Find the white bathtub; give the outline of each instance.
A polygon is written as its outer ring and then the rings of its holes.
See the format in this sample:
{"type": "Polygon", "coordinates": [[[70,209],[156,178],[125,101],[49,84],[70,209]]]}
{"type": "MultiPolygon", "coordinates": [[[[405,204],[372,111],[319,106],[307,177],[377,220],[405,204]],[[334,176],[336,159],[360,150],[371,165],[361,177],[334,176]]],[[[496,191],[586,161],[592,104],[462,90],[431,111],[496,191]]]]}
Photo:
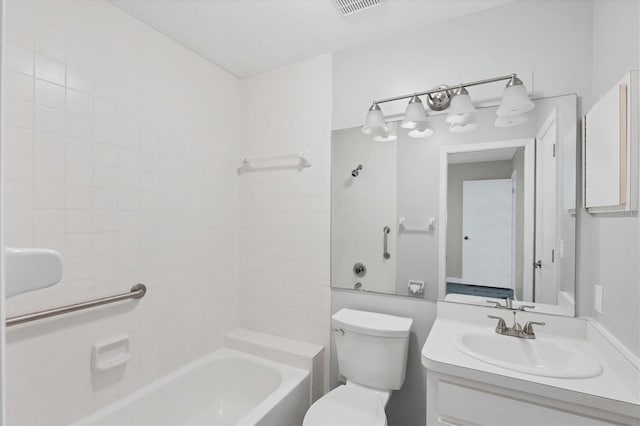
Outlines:
{"type": "Polygon", "coordinates": [[[80,425],[300,425],[306,411],[310,405],[310,381],[309,372],[229,349],[221,349],[166,376],[132,394],[101,409],[90,416],[79,421],[80,425]]]}

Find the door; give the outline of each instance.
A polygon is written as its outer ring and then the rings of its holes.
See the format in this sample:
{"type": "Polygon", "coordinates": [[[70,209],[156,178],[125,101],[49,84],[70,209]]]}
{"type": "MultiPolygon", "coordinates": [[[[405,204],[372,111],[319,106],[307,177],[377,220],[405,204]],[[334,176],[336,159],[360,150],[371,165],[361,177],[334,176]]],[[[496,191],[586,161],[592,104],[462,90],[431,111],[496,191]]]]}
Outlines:
{"type": "Polygon", "coordinates": [[[512,183],[511,179],[496,179],[492,180],[463,181],[463,233],[462,274],[464,282],[468,284],[507,288],[514,288],[512,276],[512,183]]]}
{"type": "Polygon", "coordinates": [[[535,266],[534,270],[535,302],[550,304],[557,304],[557,294],[555,268],[555,245],[557,236],[556,227],[556,158],[557,124],[555,118],[550,118],[542,129],[536,141],[536,156],[535,237],[535,266]]]}

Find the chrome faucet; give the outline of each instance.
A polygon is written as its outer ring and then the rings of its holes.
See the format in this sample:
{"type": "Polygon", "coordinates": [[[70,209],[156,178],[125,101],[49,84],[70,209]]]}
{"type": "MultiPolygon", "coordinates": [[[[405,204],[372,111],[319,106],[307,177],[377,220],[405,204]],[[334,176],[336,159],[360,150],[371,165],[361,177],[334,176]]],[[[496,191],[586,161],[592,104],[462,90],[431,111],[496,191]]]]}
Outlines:
{"type": "Polygon", "coordinates": [[[507,326],[505,321],[502,317],[490,315],[488,315],[488,318],[497,319],[498,323],[495,329],[496,333],[509,336],[527,339],[534,339],[536,338],[533,325],[537,325],[544,326],[546,322],[527,321],[523,328],[516,320],[516,310],[512,310],[513,314],[513,325],[510,327],[507,326]]]}
{"type": "Polygon", "coordinates": [[[505,304],[504,305],[499,302],[501,301],[495,300],[486,300],[487,303],[491,303],[495,305],[494,308],[513,310],[523,311],[526,309],[524,308],[531,309],[535,309],[535,305],[525,305],[523,304],[517,307],[513,307],[513,300],[510,296],[503,300],[505,300],[505,304]]]}

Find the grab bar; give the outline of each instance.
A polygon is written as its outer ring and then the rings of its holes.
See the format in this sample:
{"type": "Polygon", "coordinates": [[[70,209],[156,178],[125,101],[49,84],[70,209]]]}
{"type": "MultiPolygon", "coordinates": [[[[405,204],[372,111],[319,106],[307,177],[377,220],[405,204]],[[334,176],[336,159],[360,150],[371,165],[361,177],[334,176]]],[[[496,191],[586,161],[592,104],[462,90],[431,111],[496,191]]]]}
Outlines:
{"type": "Polygon", "coordinates": [[[51,317],[76,311],[87,309],[98,306],[113,303],[130,299],[141,299],[146,293],[147,289],[144,284],[135,284],[129,292],[82,302],[66,305],[61,307],[44,310],[22,315],[10,317],[6,319],[6,327],[51,317]]]}
{"type": "Polygon", "coordinates": [[[390,227],[386,226],[383,229],[383,258],[385,259],[389,259],[390,257],[390,253],[388,252],[388,248],[387,243],[388,237],[387,237],[390,232],[390,227]]]}

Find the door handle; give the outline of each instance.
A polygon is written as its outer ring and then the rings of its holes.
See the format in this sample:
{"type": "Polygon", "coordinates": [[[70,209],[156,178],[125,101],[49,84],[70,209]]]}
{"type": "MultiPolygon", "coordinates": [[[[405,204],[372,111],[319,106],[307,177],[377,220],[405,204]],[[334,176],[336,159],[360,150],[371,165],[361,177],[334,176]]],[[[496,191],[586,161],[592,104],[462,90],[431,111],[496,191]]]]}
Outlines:
{"type": "Polygon", "coordinates": [[[390,232],[390,227],[386,226],[383,229],[383,257],[384,259],[388,259],[390,258],[390,254],[388,251],[388,235],[390,232]]]}
{"type": "Polygon", "coordinates": [[[469,237],[465,235],[463,239],[465,240],[469,240],[470,238],[469,237]]]}
{"type": "Polygon", "coordinates": [[[542,264],[541,260],[538,260],[538,261],[534,263],[534,267],[537,268],[542,269],[542,264]]]}

